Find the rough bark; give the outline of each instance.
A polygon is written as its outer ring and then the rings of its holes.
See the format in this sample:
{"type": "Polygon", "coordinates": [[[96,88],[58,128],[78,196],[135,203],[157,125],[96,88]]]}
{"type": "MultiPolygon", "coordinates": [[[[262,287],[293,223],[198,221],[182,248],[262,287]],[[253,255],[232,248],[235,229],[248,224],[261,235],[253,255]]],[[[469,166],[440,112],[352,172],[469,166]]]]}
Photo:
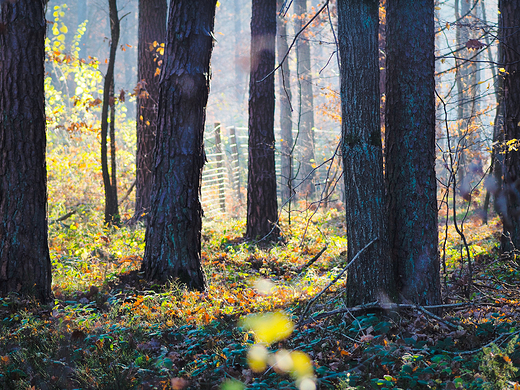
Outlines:
{"type": "MultiPolygon", "coordinates": [[[[116,0],[109,0],[109,14],[111,30],[111,39],[110,48],[107,71],[105,76],[103,98],[101,122],[101,157],[102,173],[105,195],[105,223],[109,225],[119,223],[120,219],[118,208],[117,189],[117,185],[115,179],[116,174],[115,169],[115,155],[112,155],[112,173],[109,172],[108,163],[108,151],[107,142],[109,125],[108,120],[109,110],[112,110],[115,103],[114,94],[114,71],[116,54],[118,46],[120,32],[120,28],[116,0]]],[[[111,134],[111,144],[115,142],[114,134],[111,134]]],[[[112,152],[115,148],[115,144],[110,146],[112,152]]]]}
{"type": "MultiPolygon", "coordinates": [[[[501,20],[501,63],[505,69],[503,82],[504,126],[505,142],[520,139],[520,0],[500,0],[499,5],[501,20]]],[[[503,225],[503,235],[500,249],[504,253],[516,249],[520,249],[520,152],[506,147],[505,161],[503,175],[503,190],[499,200],[503,225]]]]}
{"type": "Polygon", "coordinates": [[[394,0],[387,3],[387,35],[386,172],[389,224],[389,238],[392,259],[397,271],[398,289],[403,300],[423,305],[441,303],[440,290],[435,163],[435,95],[434,66],[434,0],[394,0]]]}
{"type": "MultiPolygon", "coordinates": [[[[299,171],[299,178],[306,181],[299,187],[302,196],[313,196],[315,188],[312,180],[313,164],[315,164],[314,147],[314,110],[311,65],[311,58],[310,43],[308,37],[305,32],[301,36],[296,47],[297,63],[297,74],[299,86],[299,108],[298,135],[297,144],[299,144],[301,164],[299,171]]],[[[307,0],[294,0],[294,7],[297,18],[296,21],[296,30],[299,31],[303,28],[306,22],[306,15],[308,11],[307,4],[307,0]]]]}
{"type": "Polygon", "coordinates": [[[46,145],[44,95],[44,40],[46,29],[44,13],[44,2],[40,0],[19,0],[15,2],[3,2],[0,6],[0,23],[3,27],[0,33],[0,296],[12,292],[32,296],[42,301],[48,301],[51,297],[51,266],[49,254],[47,234],[47,200],[45,150],[46,145]]]}
{"type": "MultiPolygon", "coordinates": [[[[493,205],[495,212],[499,212],[497,200],[502,184],[502,176],[504,161],[504,155],[502,151],[504,139],[503,110],[503,78],[497,75],[497,69],[493,66],[491,69],[494,81],[494,92],[496,100],[496,109],[493,128],[491,159],[488,177],[485,182],[486,190],[486,194],[483,207],[483,223],[488,224],[488,214],[491,195],[493,195],[493,205]]],[[[488,58],[491,63],[495,62],[491,50],[490,39],[486,36],[485,41],[487,48],[488,58]]],[[[482,5],[483,23],[487,25],[486,8],[485,3],[482,5]]],[[[501,45],[498,45],[498,59],[500,61],[502,56],[501,51],[501,45]]],[[[503,40],[500,34],[504,31],[499,28],[499,34],[498,41],[503,40]]],[[[500,25],[500,14],[499,16],[499,27],[500,25]]]]}
{"type": "MultiPolygon", "coordinates": [[[[293,149],[292,122],[292,115],[291,102],[292,98],[289,63],[288,58],[283,59],[288,51],[287,36],[287,23],[283,15],[278,15],[277,20],[277,54],[278,60],[281,64],[281,68],[278,72],[280,93],[279,91],[280,116],[281,138],[280,142],[281,146],[281,198],[282,204],[286,203],[292,195],[293,189],[292,155],[293,149]]],[[[278,12],[282,7],[283,1],[277,0],[277,8],[278,12]]]]}
{"type": "Polygon", "coordinates": [[[389,253],[385,204],[381,134],[380,127],[379,62],[378,37],[379,15],[378,0],[345,0],[338,2],[338,30],[341,65],[342,137],[342,151],[344,168],[346,199],[346,218],[349,261],[372,240],[377,239],[349,268],[346,289],[347,305],[351,306],[377,301],[386,302],[395,300],[393,270],[389,253]]]}
{"type": "Polygon", "coordinates": [[[166,0],[139,0],[138,54],[138,78],[137,117],[136,189],[135,221],[139,219],[150,210],[150,200],[153,174],[153,154],[157,129],[157,114],[159,95],[159,77],[156,73],[157,68],[160,68],[158,62],[157,48],[153,46],[154,41],[159,44],[164,43],[166,32],[167,4],[166,0]]]}
{"type": "Polygon", "coordinates": [[[150,214],[146,234],[146,247],[142,268],[147,279],[163,282],[175,278],[193,289],[204,290],[205,280],[201,264],[201,236],[202,210],[199,198],[201,174],[205,159],[203,143],[205,112],[209,91],[209,67],[213,44],[213,32],[216,0],[171,0],[164,64],[161,74],[159,102],[158,125],[155,153],[154,175],[150,214]]]}
{"type": "Polygon", "coordinates": [[[271,239],[277,239],[279,232],[275,224],[277,220],[277,203],[275,161],[274,117],[275,106],[274,83],[275,44],[276,26],[276,0],[253,0],[252,7],[251,34],[251,63],[249,93],[249,123],[247,213],[246,237],[250,239],[261,239],[267,236],[271,239]]]}

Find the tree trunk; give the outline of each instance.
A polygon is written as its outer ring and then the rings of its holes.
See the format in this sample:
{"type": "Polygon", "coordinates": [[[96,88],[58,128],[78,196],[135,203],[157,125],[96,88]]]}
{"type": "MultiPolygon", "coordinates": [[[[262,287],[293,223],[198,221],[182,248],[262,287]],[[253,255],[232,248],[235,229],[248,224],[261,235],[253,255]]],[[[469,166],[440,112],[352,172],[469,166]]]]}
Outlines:
{"type": "MultiPolygon", "coordinates": [[[[312,83],[310,43],[307,33],[303,31],[296,47],[297,63],[297,74],[299,85],[300,101],[299,105],[298,138],[297,143],[300,147],[300,151],[301,165],[299,171],[300,179],[305,182],[299,186],[300,192],[303,196],[311,196],[314,194],[313,173],[313,166],[315,166],[314,145],[314,115],[313,90],[312,83]]],[[[304,26],[307,20],[306,15],[308,11],[307,6],[307,0],[294,0],[295,13],[297,17],[296,22],[296,31],[300,31],[304,26]]]]}
{"type": "MultiPolygon", "coordinates": [[[[503,73],[504,125],[505,142],[520,139],[520,0],[499,0],[499,6],[501,21],[501,38],[500,42],[502,57],[500,62],[505,70],[503,73]]],[[[503,233],[501,245],[501,252],[505,253],[515,249],[520,249],[520,151],[506,147],[503,187],[500,201],[504,206],[501,211],[503,226],[503,233]]]]}
{"type": "Polygon", "coordinates": [[[149,219],[146,234],[146,247],[142,268],[147,279],[163,282],[176,277],[190,288],[201,290],[205,289],[205,280],[201,264],[201,238],[202,210],[199,198],[200,184],[205,157],[203,143],[205,112],[209,91],[210,58],[213,46],[213,32],[216,0],[171,0],[164,65],[161,73],[159,102],[158,129],[155,152],[154,176],[149,219]]]}
{"type": "Polygon", "coordinates": [[[164,43],[166,32],[167,7],[166,0],[139,0],[138,73],[137,122],[136,183],[136,193],[135,220],[139,220],[145,213],[149,212],[153,173],[153,154],[157,129],[157,112],[159,96],[159,77],[155,72],[160,67],[157,61],[163,59],[157,55],[157,47],[153,47],[154,41],[159,44],[164,43]]]}
{"type": "Polygon", "coordinates": [[[462,197],[467,200],[470,196],[471,188],[471,175],[467,175],[469,155],[473,146],[476,142],[475,138],[477,134],[472,129],[472,123],[477,109],[476,98],[478,86],[478,72],[477,63],[473,61],[477,51],[466,49],[466,43],[471,39],[478,38],[472,26],[478,20],[476,16],[476,5],[466,0],[455,0],[455,16],[458,21],[456,33],[457,47],[462,49],[456,54],[463,60],[457,60],[456,79],[458,98],[457,111],[459,136],[457,177],[458,188],[462,197]]]}
{"type": "Polygon", "coordinates": [[[0,25],[4,27],[0,33],[0,295],[5,295],[11,292],[32,296],[44,302],[51,300],[51,264],[49,254],[47,232],[47,199],[45,150],[46,146],[44,94],[44,40],[46,29],[46,23],[44,13],[44,0],[19,0],[15,2],[3,2],[0,6],[0,25]]]}
{"type": "Polygon", "coordinates": [[[277,220],[277,203],[275,161],[274,117],[275,106],[274,87],[274,72],[276,23],[276,0],[253,0],[252,7],[251,34],[251,65],[249,93],[249,138],[248,151],[249,155],[248,166],[247,215],[246,237],[250,239],[261,239],[265,237],[271,239],[277,239],[279,232],[275,224],[277,220]]]}
{"type": "Polygon", "coordinates": [[[437,304],[441,302],[439,267],[435,161],[435,91],[434,68],[434,0],[394,0],[387,3],[387,58],[386,143],[386,177],[388,201],[390,247],[394,265],[397,271],[398,287],[403,300],[423,305],[437,304]]]}
{"type": "Polygon", "coordinates": [[[245,66],[247,59],[243,54],[245,45],[243,36],[241,11],[243,7],[244,0],[234,0],[234,10],[235,14],[234,23],[234,33],[235,37],[234,58],[235,82],[235,94],[237,105],[237,113],[235,116],[237,122],[234,126],[245,126],[245,115],[243,114],[245,110],[246,87],[247,75],[247,66],[245,66]]]}
{"type": "MultiPolygon", "coordinates": [[[[491,67],[494,83],[494,92],[497,103],[493,128],[491,159],[488,177],[485,182],[486,190],[486,194],[483,209],[483,223],[488,224],[488,214],[491,194],[493,196],[493,204],[495,212],[499,213],[497,200],[499,192],[502,187],[502,175],[504,163],[504,154],[502,153],[504,140],[503,107],[503,78],[497,75],[497,68],[491,67]]],[[[489,37],[485,37],[485,42],[487,46],[488,58],[491,63],[495,63],[492,53],[489,37]]],[[[486,9],[486,5],[482,4],[483,23],[487,25],[486,9]]],[[[501,44],[498,47],[498,60],[501,61],[501,44]]],[[[499,42],[503,38],[499,35],[499,42]]],[[[500,30],[499,34],[504,31],[500,30]]]]}
{"type": "MultiPolygon", "coordinates": [[[[110,174],[108,167],[108,150],[107,146],[108,126],[108,120],[109,110],[112,110],[115,104],[114,91],[114,70],[116,53],[118,46],[120,31],[116,0],[109,0],[109,14],[111,30],[111,40],[107,71],[105,76],[104,85],[103,99],[101,123],[101,158],[102,172],[105,194],[105,223],[109,225],[114,224],[119,224],[120,218],[118,209],[117,190],[116,180],[112,180],[116,174],[113,170],[110,174]]],[[[115,160],[113,159],[112,169],[115,169],[115,160]]],[[[115,142],[115,139],[111,138],[111,143],[115,142]]]]}
{"type": "MultiPolygon", "coordinates": [[[[287,35],[287,21],[282,15],[278,15],[277,20],[277,42],[278,60],[281,64],[281,68],[278,72],[279,76],[279,85],[280,89],[279,96],[280,111],[281,143],[281,198],[282,204],[286,203],[292,195],[293,189],[292,155],[293,151],[292,120],[292,113],[291,104],[292,96],[290,80],[289,58],[284,58],[288,52],[287,35]]],[[[281,11],[283,0],[277,0],[277,10],[281,11]]]]}
{"type": "Polygon", "coordinates": [[[347,305],[352,306],[377,301],[382,302],[395,300],[393,270],[388,248],[386,213],[385,208],[381,133],[380,129],[379,60],[378,39],[379,13],[378,0],[350,0],[338,2],[338,32],[341,63],[342,147],[346,195],[346,217],[349,261],[372,240],[377,239],[349,268],[346,289],[347,305]]]}

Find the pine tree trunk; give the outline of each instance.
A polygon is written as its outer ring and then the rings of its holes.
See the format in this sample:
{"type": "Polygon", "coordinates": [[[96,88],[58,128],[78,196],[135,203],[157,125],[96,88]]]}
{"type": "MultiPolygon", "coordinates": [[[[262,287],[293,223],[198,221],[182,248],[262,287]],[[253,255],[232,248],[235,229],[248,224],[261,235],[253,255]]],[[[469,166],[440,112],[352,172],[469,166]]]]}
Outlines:
{"type": "Polygon", "coordinates": [[[47,198],[45,150],[46,146],[44,94],[44,40],[46,29],[46,23],[44,13],[44,0],[19,0],[15,2],[2,2],[0,10],[0,25],[4,27],[0,33],[0,295],[5,295],[10,292],[33,296],[44,302],[51,299],[51,266],[49,254],[47,232],[47,198]]]}
{"type": "MultiPolygon", "coordinates": [[[[280,114],[281,140],[281,198],[282,204],[285,204],[291,196],[293,191],[293,180],[292,159],[293,147],[292,124],[292,113],[291,106],[292,96],[290,79],[289,58],[284,58],[288,52],[287,35],[287,20],[282,16],[278,14],[277,21],[277,50],[278,61],[282,65],[278,72],[279,78],[279,86],[280,90],[279,94],[280,114]]],[[[277,11],[281,9],[283,1],[277,0],[277,11]]]]}
{"type": "Polygon", "coordinates": [[[249,93],[249,138],[248,151],[249,155],[248,166],[247,215],[246,237],[250,239],[261,239],[265,237],[272,239],[277,239],[279,232],[275,224],[277,220],[277,204],[275,160],[274,117],[275,104],[274,89],[274,72],[276,23],[276,0],[253,0],[252,7],[251,34],[251,67],[249,93]]]}
{"type": "MultiPolygon", "coordinates": [[[[309,36],[305,31],[300,36],[296,49],[297,61],[297,74],[299,86],[300,99],[299,106],[299,131],[297,143],[300,150],[300,163],[299,174],[300,180],[305,182],[298,187],[301,195],[305,197],[313,195],[315,189],[312,181],[313,177],[313,166],[315,166],[314,143],[314,124],[313,81],[311,70],[311,54],[309,36]]],[[[296,23],[296,31],[300,31],[304,26],[307,20],[306,15],[308,11],[307,0],[294,0],[294,7],[297,18],[296,23]]]]}
{"type": "Polygon", "coordinates": [[[157,138],[156,142],[153,187],[151,201],[151,209],[146,234],[146,247],[142,268],[147,279],[165,282],[170,279],[176,278],[190,288],[201,290],[205,289],[205,280],[201,264],[201,236],[202,210],[199,198],[201,174],[205,159],[203,143],[205,112],[209,91],[210,58],[213,46],[213,32],[216,0],[171,0],[164,65],[161,73],[157,138]]]}
{"type": "Polygon", "coordinates": [[[469,40],[479,38],[472,26],[478,20],[476,16],[476,3],[463,0],[456,0],[455,5],[456,17],[459,21],[456,34],[457,46],[462,49],[457,53],[457,57],[461,57],[461,60],[457,60],[456,79],[458,98],[457,112],[459,128],[459,142],[457,178],[458,186],[461,195],[465,200],[469,199],[471,188],[471,175],[468,176],[468,161],[471,150],[476,143],[475,132],[471,130],[473,119],[476,113],[477,109],[476,97],[478,88],[478,69],[475,60],[476,51],[466,48],[466,44],[469,40]]]}
{"type": "Polygon", "coordinates": [[[404,300],[423,305],[440,304],[440,290],[435,161],[435,91],[434,68],[434,0],[394,0],[387,3],[387,35],[386,170],[389,222],[389,235],[392,259],[397,271],[400,295],[404,300]]]}
{"type": "MultiPolygon", "coordinates": [[[[501,20],[500,28],[502,29],[500,42],[502,55],[501,62],[505,70],[503,75],[504,127],[505,141],[520,139],[520,0],[500,0],[499,5],[501,20]]],[[[499,201],[505,205],[502,210],[503,232],[501,247],[502,254],[515,249],[520,249],[520,151],[506,147],[503,187],[503,192],[499,201]]]]}
{"type": "Polygon", "coordinates": [[[373,240],[378,239],[349,267],[346,290],[347,304],[351,306],[377,301],[383,302],[395,299],[393,270],[389,253],[385,204],[381,134],[380,127],[379,61],[378,38],[379,13],[378,0],[350,0],[338,2],[338,30],[341,65],[342,131],[342,150],[345,180],[347,236],[348,240],[348,261],[350,262],[359,251],[373,240]]]}
{"type": "MultiPolygon", "coordinates": [[[[108,148],[107,143],[109,126],[108,121],[109,110],[112,110],[115,104],[114,91],[114,72],[116,53],[118,46],[120,31],[116,0],[109,0],[109,14],[111,30],[111,40],[107,71],[105,76],[101,122],[101,157],[102,173],[105,195],[105,223],[109,225],[119,223],[120,219],[118,208],[117,191],[116,181],[110,179],[115,177],[116,172],[109,173],[108,162],[108,148]]],[[[112,169],[115,169],[115,160],[113,159],[112,169]]],[[[112,138],[110,142],[116,142],[112,138]]]]}
{"type": "Polygon", "coordinates": [[[158,44],[164,43],[166,36],[166,29],[167,7],[166,0],[139,0],[138,73],[137,124],[136,184],[135,220],[140,219],[145,213],[149,212],[153,174],[153,163],[155,140],[157,129],[157,114],[159,95],[159,77],[155,72],[160,67],[158,61],[164,58],[157,53],[158,47],[154,47],[154,41],[158,44]]]}

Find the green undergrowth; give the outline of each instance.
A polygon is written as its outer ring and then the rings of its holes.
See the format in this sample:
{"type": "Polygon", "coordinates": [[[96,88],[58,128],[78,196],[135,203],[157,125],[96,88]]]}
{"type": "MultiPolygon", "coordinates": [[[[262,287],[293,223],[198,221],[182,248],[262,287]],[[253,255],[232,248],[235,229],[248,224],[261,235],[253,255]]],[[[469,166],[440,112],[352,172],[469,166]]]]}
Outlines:
{"type": "MultiPolygon", "coordinates": [[[[174,282],[162,287],[145,281],[140,272],[144,243],[144,227],[105,228],[96,208],[81,207],[67,219],[51,224],[49,235],[53,273],[54,304],[46,306],[13,295],[0,299],[0,389],[294,389],[301,385],[290,373],[271,361],[260,371],[252,369],[248,354],[255,341],[254,332],[242,327],[241,318],[254,313],[283,311],[294,323],[294,331],[285,339],[268,345],[269,356],[277,356],[278,351],[301,351],[311,358],[318,388],[347,389],[517,389],[520,348],[518,341],[518,264],[510,258],[495,256],[496,222],[483,227],[476,223],[465,226],[472,248],[482,248],[472,259],[474,284],[468,301],[458,278],[468,277],[457,239],[450,227],[448,232],[447,273],[443,274],[445,302],[450,304],[441,316],[412,309],[349,312],[345,310],[342,279],[308,307],[311,301],[346,265],[346,243],[342,211],[331,210],[314,215],[303,213],[292,215],[290,227],[285,219],[281,221],[283,239],[272,245],[247,242],[242,239],[245,228],[243,220],[204,221],[202,260],[208,283],[205,293],[191,292],[174,282]],[[326,246],[325,250],[313,265],[303,267],[326,246]]],[[[57,219],[64,209],[50,208],[51,219],[57,219]]]]}

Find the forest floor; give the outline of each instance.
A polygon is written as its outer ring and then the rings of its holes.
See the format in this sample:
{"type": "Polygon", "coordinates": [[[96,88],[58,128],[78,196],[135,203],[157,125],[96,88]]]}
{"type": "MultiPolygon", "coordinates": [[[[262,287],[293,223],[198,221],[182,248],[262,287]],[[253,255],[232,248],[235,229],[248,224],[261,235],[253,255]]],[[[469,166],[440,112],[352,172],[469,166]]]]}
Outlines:
{"type": "Polygon", "coordinates": [[[404,305],[380,310],[370,307],[349,309],[345,306],[344,277],[326,288],[346,265],[344,211],[334,209],[312,215],[311,211],[292,214],[290,226],[285,218],[281,223],[284,240],[269,246],[243,241],[244,221],[204,221],[202,261],[207,278],[207,289],[204,293],[188,291],[176,283],[162,286],[151,284],[142,279],[139,269],[144,249],[144,228],[105,228],[102,223],[99,211],[80,206],[69,218],[51,223],[49,231],[55,303],[46,307],[13,295],[0,299],[0,389],[294,389],[313,389],[313,381],[320,389],[518,389],[520,358],[519,327],[520,267],[514,256],[498,256],[497,245],[501,227],[497,218],[484,226],[478,217],[466,219],[464,228],[472,263],[472,276],[468,271],[465,248],[450,222],[446,232],[442,213],[440,217],[440,246],[442,259],[443,313],[438,315],[438,309],[404,305]],[[249,352],[262,332],[269,348],[255,346],[261,357],[249,352]],[[265,330],[258,323],[276,321],[265,330]],[[247,317],[255,313],[273,313],[262,317],[247,317]],[[283,338],[272,333],[282,327],[283,338]],[[309,266],[305,265],[319,254],[318,260],[309,266]]]}

